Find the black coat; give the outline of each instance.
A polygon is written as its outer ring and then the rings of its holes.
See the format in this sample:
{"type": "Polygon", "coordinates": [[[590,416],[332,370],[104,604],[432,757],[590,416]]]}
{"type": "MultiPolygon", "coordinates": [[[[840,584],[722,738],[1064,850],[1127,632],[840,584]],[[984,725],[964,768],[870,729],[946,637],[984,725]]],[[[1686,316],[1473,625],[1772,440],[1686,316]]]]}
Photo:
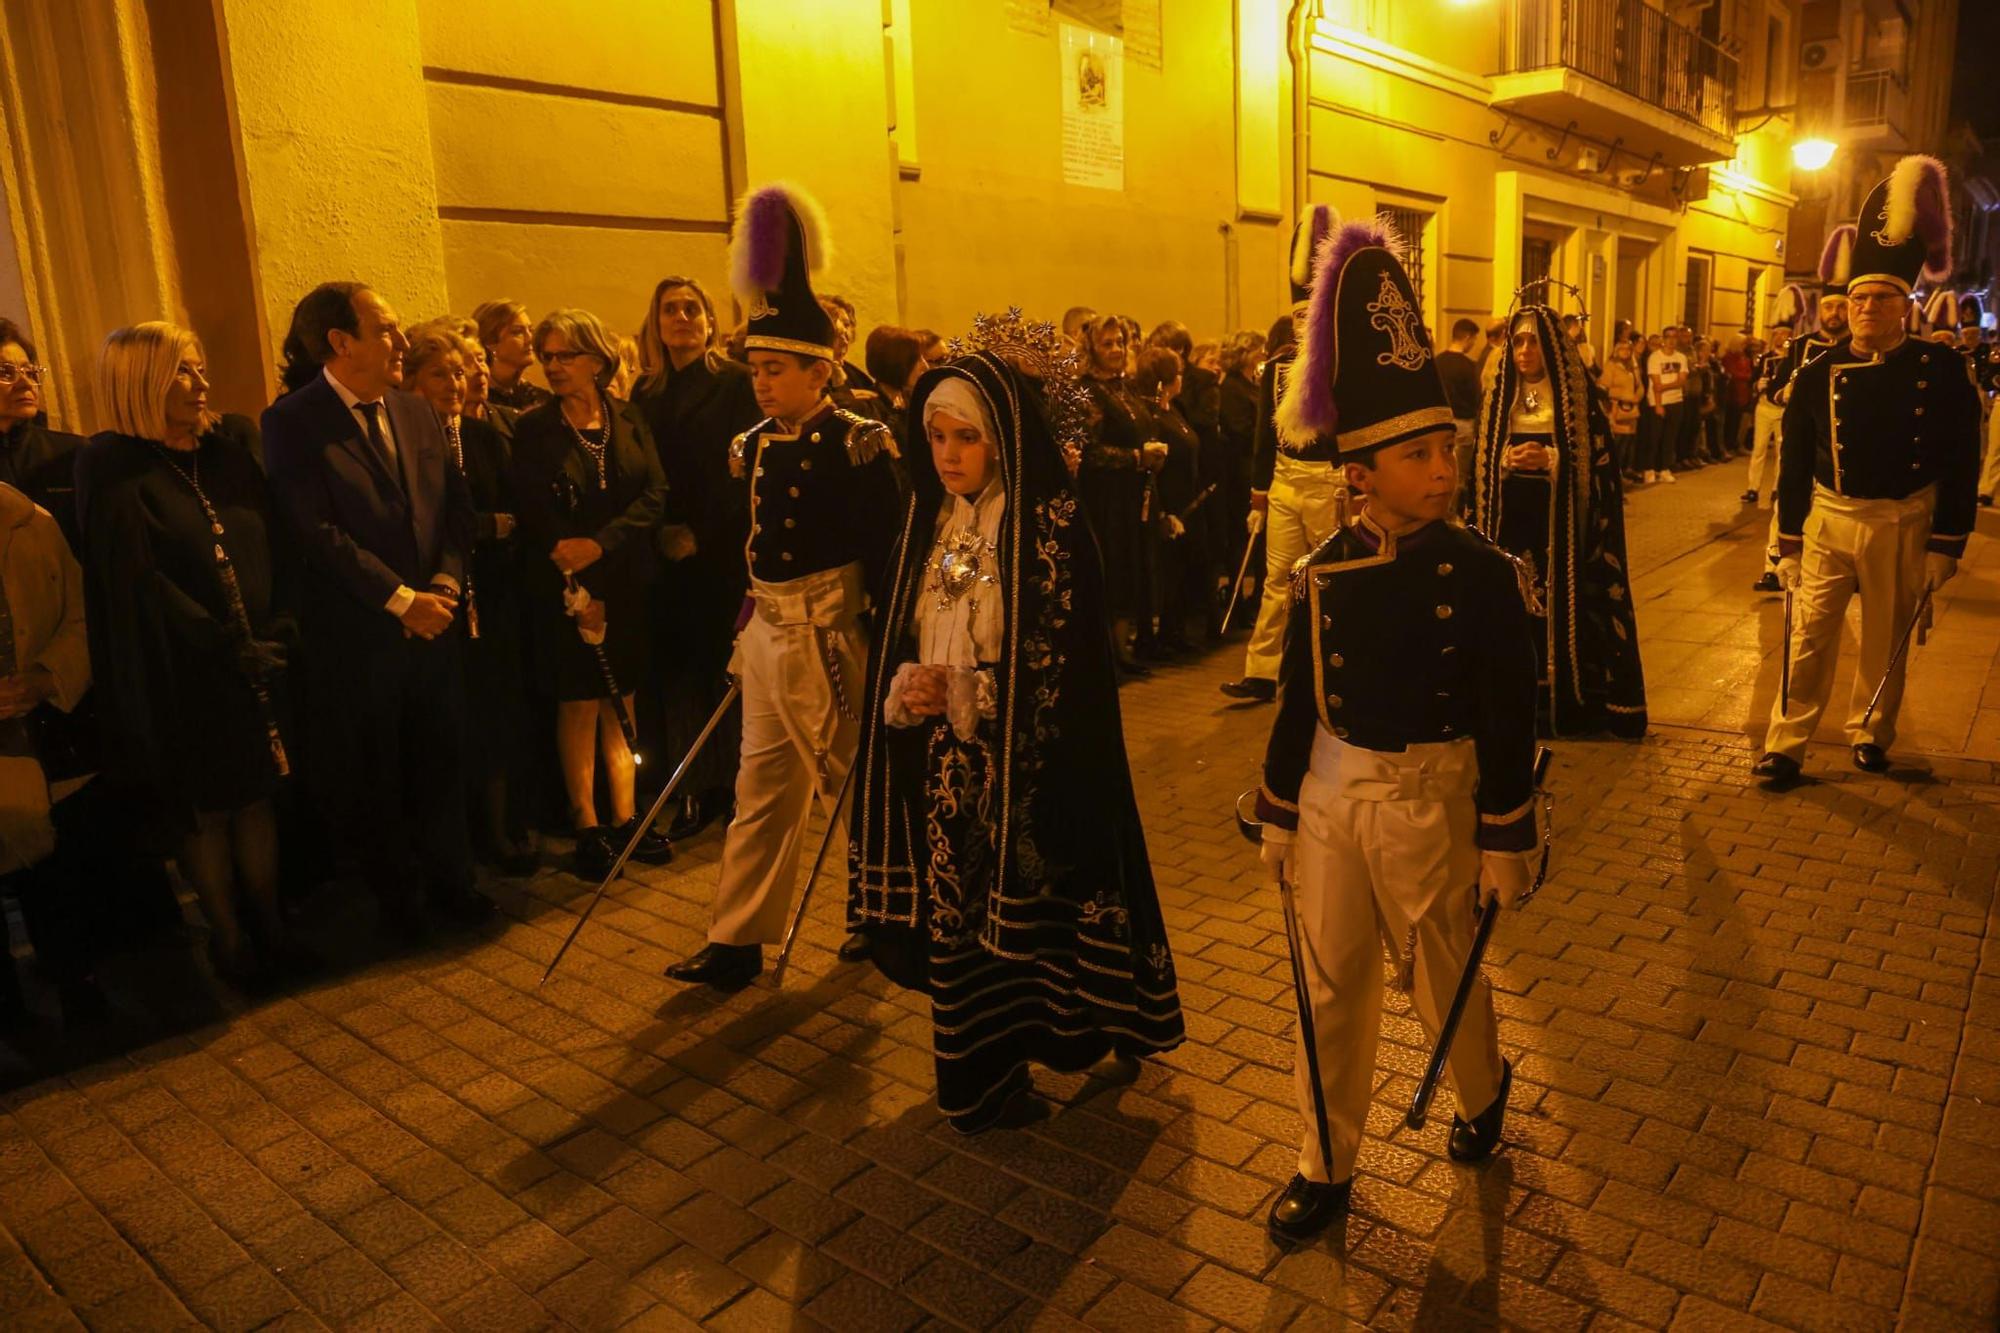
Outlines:
{"type": "MultiPolygon", "coordinates": [[[[176,832],[192,828],[191,811],[233,809],[272,793],[278,780],[265,712],[240,664],[239,648],[246,637],[278,644],[289,654],[297,644],[289,603],[296,580],[263,473],[255,461],[255,427],[244,417],[228,416],[204,437],[190,459],[170,458],[153,442],[109,432],[99,434],[78,454],[78,500],[90,517],[83,557],[93,673],[98,689],[107,761],[114,772],[148,789],[176,832]],[[218,543],[228,552],[244,614],[240,621],[212,554],[218,543]],[[190,465],[225,531],[218,537],[181,467],[190,465]]],[[[272,725],[284,698],[281,673],[263,680],[272,725]]]]}
{"type": "Polygon", "coordinates": [[[75,459],[85,442],[82,436],[53,430],[30,420],[0,435],[0,482],[21,491],[56,518],[73,552],[80,551],[80,523],[75,491],[75,459]]]}
{"type": "Polygon", "coordinates": [[[692,612],[699,606],[721,618],[721,631],[728,634],[749,580],[745,551],[750,529],[749,491],[729,474],[730,441],[761,421],[746,367],[718,358],[712,366],[705,358],[649,383],[635,400],[651,432],[668,489],[662,512],[663,523],[687,527],[695,536],[696,554],[667,566],[670,585],[702,592],[685,608],[692,612]]]}

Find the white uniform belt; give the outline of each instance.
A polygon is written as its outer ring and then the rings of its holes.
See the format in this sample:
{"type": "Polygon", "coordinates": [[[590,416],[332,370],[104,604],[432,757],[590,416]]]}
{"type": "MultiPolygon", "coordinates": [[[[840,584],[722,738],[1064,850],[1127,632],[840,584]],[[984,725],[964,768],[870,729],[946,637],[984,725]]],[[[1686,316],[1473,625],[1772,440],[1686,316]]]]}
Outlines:
{"type": "Polygon", "coordinates": [[[1928,518],[1935,510],[1936,486],[1929,485],[1902,499],[1852,497],[1839,494],[1815,482],[1813,490],[1813,507],[1866,523],[1877,524],[1897,523],[1917,518],[1928,518]]]}
{"type": "Polygon", "coordinates": [[[1316,730],[1310,763],[1311,774],[1343,799],[1363,801],[1446,801],[1472,794],[1478,777],[1474,743],[1469,737],[1447,742],[1414,744],[1399,752],[1375,751],[1345,742],[1321,726],[1316,730]]]}
{"type": "Polygon", "coordinates": [[[1292,485],[1332,482],[1336,470],[1331,462],[1326,460],[1308,460],[1295,457],[1280,450],[1276,454],[1273,477],[1273,485],[1281,482],[1292,485]]]}
{"type": "Polygon", "coordinates": [[[866,606],[865,580],[862,564],[858,562],[781,582],[752,581],[750,591],[760,618],[774,626],[833,626],[860,614],[866,606]]]}

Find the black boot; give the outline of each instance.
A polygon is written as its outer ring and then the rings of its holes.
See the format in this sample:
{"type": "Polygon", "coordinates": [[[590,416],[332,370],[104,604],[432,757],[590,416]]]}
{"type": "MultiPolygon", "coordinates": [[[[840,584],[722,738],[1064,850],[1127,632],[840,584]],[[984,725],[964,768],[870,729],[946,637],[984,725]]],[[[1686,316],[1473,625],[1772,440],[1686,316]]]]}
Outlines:
{"type": "Polygon", "coordinates": [[[1310,1181],[1302,1175],[1295,1175],[1272,1208],[1268,1218],[1268,1228],[1281,1239],[1297,1242],[1308,1241],[1323,1231],[1335,1220],[1347,1212],[1351,1201],[1352,1179],[1330,1183],[1310,1181]]]}
{"type": "Polygon", "coordinates": [[[1268,678],[1246,676],[1238,680],[1224,683],[1217,688],[1230,698],[1261,703],[1272,702],[1276,696],[1276,681],[1268,678]]]}
{"type": "Polygon", "coordinates": [[[1491,1104],[1470,1122],[1460,1119],[1455,1113],[1448,1143],[1448,1154],[1453,1160],[1465,1163],[1476,1163],[1489,1159],[1500,1146],[1506,1105],[1511,1087],[1511,1063],[1503,1061],[1503,1075],[1499,1089],[1491,1104]]]}
{"type": "Polygon", "coordinates": [[[666,968],[665,975],[671,979],[689,983],[710,985],[719,990],[730,991],[740,989],[756,978],[762,971],[762,951],[759,945],[734,945],[711,942],[690,959],[666,968]]]}

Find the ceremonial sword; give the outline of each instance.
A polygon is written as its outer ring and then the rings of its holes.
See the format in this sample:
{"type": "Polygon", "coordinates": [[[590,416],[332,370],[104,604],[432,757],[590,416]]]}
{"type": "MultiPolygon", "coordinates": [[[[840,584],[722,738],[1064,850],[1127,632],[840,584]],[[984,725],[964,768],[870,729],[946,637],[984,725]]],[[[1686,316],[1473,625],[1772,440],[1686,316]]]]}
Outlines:
{"type": "Polygon", "coordinates": [[[811,894],[819,876],[823,861],[838,826],[861,756],[857,753],[844,778],[832,812],[828,817],[822,837],[810,868],[808,877],[796,903],[772,971],[772,985],[779,987],[796,937],[801,926],[811,894]]]}
{"type": "MultiPolygon", "coordinates": [[[[1330,1127],[1323,1084],[1320,1074],[1315,1030],[1302,941],[1298,923],[1292,883],[1281,871],[1277,880],[1287,936],[1300,1038],[1303,1045],[1313,1101],[1315,1128],[1324,1166],[1330,1173],[1332,1160],[1330,1127]]],[[[1238,795],[1235,811],[1239,832],[1252,844],[1261,844],[1262,824],[1244,813],[1245,800],[1254,801],[1259,789],[1251,788],[1238,795]]]]}
{"type": "Polygon", "coordinates": [[[1868,726],[1891,677],[1908,650],[1913,635],[1917,632],[1929,609],[1933,590],[1927,587],[1909,622],[1904,629],[1881,680],[1878,684],[1864,713],[1863,728],[1868,726]]]}
{"type": "Polygon", "coordinates": [[[1791,674],[1793,621],[1794,611],[1794,589],[1787,587],[1784,593],[1783,624],[1783,640],[1781,662],[1781,716],[1789,712],[1789,690],[1791,674]]]}
{"type": "Polygon", "coordinates": [[[738,700],[741,690],[740,683],[732,678],[724,696],[697,736],[644,818],[636,824],[632,835],[597,888],[591,900],[548,966],[538,985],[545,984],[579,934],[612,883],[617,878],[644,835],[653,825],[731,706],[738,700]]]}
{"type": "MultiPolygon", "coordinates": [[[[1461,1020],[1501,908],[1497,899],[1480,907],[1473,943],[1434,1049],[1405,1119],[1408,1128],[1422,1130],[1445,1066],[1452,1043],[1461,1020]]],[[[1524,905],[1542,888],[1548,869],[1552,836],[1549,814],[1551,802],[1541,786],[1553,753],[1546,747],[1539,747],[1535,760],[1533,786],[1543,805],[1542,856],[1533,882],[1516,905],[1524,905]]]]}
{"type": "Polygon", "coordinates": [[[1260,531],[1250,533],[1239,569],[1232,586],[1232,595],[1224,616],[1218,629],[1218,633],[1226,633],[1230,621],[1241,594],[1242,585],[1261,529],[1260,531]]]}

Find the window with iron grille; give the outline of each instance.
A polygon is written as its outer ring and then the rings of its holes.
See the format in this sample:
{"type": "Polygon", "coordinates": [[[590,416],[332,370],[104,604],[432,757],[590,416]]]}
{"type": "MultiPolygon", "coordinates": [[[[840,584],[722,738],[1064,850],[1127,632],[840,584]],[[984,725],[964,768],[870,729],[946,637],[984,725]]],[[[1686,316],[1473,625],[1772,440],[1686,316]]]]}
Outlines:
{"type": "Polygon", "coordinates": [[[1419,209],[1404,207],[1386,207],[1381,210],[1404,245],[1404,265],[1416,294],[1419,311],[1424,312],[1428,324],[1428,310],[1425,262],[1427,228],[1434,214],[1419,209]]]}
{"type": "Polygon", "coordinates": [[[1706,336],[1708,329],[1710,261],[1707,257],[1691,256],[1687,259],[1684,308],[1682,322],[1698,336],[1706,336]]]}

